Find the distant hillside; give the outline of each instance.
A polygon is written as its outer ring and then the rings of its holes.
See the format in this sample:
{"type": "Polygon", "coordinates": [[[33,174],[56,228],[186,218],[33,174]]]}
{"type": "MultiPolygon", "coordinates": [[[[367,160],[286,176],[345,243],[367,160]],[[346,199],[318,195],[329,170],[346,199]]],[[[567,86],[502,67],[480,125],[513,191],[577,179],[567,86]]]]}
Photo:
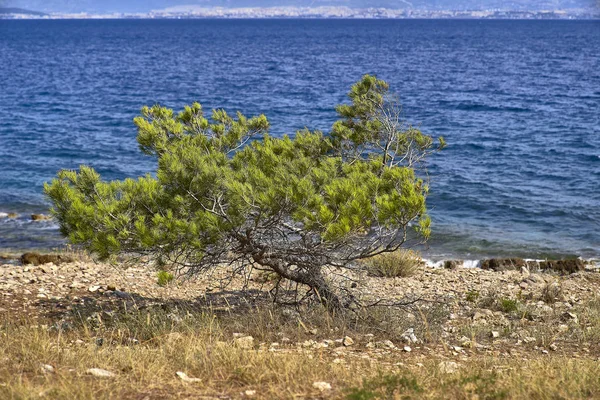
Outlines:
{"type": "Polygon", "coordinates": [[[355,8],[381,7],[395,9],[446,10],[488,10],[492,9],[513,10],[523,10],[566,9],[583,8],[588,9],[598,6],[598,0],[105,0],[101,1],[93,0],[0,0],[0,4],[7,6],[38,10],[46,12],[144,12],[176,6],[191,5],[206,7],[224,7],[228,8],[247,7],[263,7],[286,6],[307,7],[330,6],[343,6],[355,8]]]}
{"type": "Polygon", "coordinates": [[[5,14],[17,14],[34,15],[41,16],[46,15],[45,13],[41,12],[28,10],[26,9],[10,7],[0,7],[0,15],[5,14]]]}

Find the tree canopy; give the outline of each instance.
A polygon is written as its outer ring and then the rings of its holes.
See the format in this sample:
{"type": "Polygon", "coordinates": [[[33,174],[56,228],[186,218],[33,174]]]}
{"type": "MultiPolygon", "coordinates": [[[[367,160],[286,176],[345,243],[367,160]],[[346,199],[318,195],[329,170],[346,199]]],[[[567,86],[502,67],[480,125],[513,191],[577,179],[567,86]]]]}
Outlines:
{"type": "Polygon", "coordinates": [[[336,107],[339,118],[329,134],[306,130],[278,138],[269,135],[269,122],[264,115],[248,118],[238,112],[235,117],[218,108],[207,118],[201,105],[195,102],[176,115],[173,110],[160,106],[144,107],[134,122],[138,129],[137,139],[141,151],[157,160],[156,175],[104,182],[93,168],[82,165],[78,171],[60,171],[55,179],[45,186],[45,192],[53,204],[52,212],[71,243],[81,245],[103,259],[119,254],[140,255],[188,274],[195,274],[223,265],[255,265],[275,272],[284,278],[307,285],[329,306],[341,307],[340,299],[328,283],[322,268],[347,268],[355,261],[395,250],[405,242],[410,225],[423,240],[430,235],[430,220],[426,212],[427,185],[415,170],[425,156],[444,145],[402,122],[397,104],[389,94],[387,83],[366,74],[349,92],[350,103],[336,107]]]}

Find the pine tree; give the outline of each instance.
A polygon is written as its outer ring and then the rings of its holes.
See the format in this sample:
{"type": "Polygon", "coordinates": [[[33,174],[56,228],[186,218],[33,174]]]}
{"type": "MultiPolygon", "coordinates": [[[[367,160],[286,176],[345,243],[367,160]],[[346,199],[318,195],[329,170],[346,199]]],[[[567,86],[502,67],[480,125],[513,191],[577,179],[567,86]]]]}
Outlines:
{"type": "Polygon", "coordinates": [[[328,282],[326,268],[350,268],[356,261],[398,249],[405,242],[411,224],[417,236],[424,240],[430,234],[430,220],[426,212],[427,185],[415,172],[426,155],[442,147],[443,138],[436,144],[432,138],[402,123],[397,104],[389,94],[387,83],[367,74],[351,88],[349,96],[352,103],[336,107],[340,118],[334,125],[330,134],[305,130],[292,137],[275,138],[268,134],[269,122],[264,115],[248,118],[239,113],[234,117],[222,110],[213,110],[208,120],[200,104],[194,103],[175,116],[172,110],[160,106],[144,107],[135,121],[141,151],[157,160],[156,175],[104,182],[90,166],[81,166],[79,171],[61,171],[51,183],[45,185],[45,192],[53,204],[53,213],[70,242],[82,246],[102,259],[121,254],[142,256],[159,264],[169,264],[188,274],[198,274],[225,264],[233,268],[249,264],[273,271],[282,277],[308,286],[327,307],[338,309],[344,306],[339,294],[328,282]]]}

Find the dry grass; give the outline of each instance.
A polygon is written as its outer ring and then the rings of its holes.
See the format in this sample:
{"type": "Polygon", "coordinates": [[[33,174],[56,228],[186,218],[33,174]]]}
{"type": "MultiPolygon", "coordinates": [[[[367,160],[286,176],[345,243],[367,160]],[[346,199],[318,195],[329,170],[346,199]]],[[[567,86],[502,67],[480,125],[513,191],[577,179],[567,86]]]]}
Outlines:
{"type": "Polygon", "coordinates": [[[434,398],[524,398],[592,398],[600,396],[600,367],[597,362],[570,360],[559,357],[518,362],[483,359],[462,363],[457,373],[447,374],[440,371],[437,362],[426,362],[421,368],[415,364],[389,370],[374,368],[367,362],[354,361],[345,365],[333,364],[326,358],[310,357],[299,352],[281,353],[237,348],[223,338],[214,320],[207,319],[202,326],[186,332],[171,332],[138,344],[122,343],[123,336],[116,332],[99,347],[94,336],[84,331],[62,335],[30,327],[4,327],[0,344],[4,356],[0,368],[0,397],[6,399],[43,397],[57,399],[150,398],[188,398],[201,395],[217,397],[222,396],[242,398],[246,390],[255,390],[257,398],[276,398],[317,397],[359,399],[415,397],[434,398]],[[85,374],[85,370],[91,367],[103,368],[117,373],[114,379],[94,378],[85,374]],[[183,383],[175,375],[175,371],[184,371],[190,376],[201,379],[199,383],[183,383]],[[322,394],[311,385],[316,381],[330,382],[334,389],[322,394]],[[42,372],[42,364],[49,364],[55,367],[54,373],[42,372]],[[74,344],[76,339],[83,340],[84,344],[74,344]]]}
{"type": "MultiPolygon", "coordinates": [[[[378,357],[346,357],[344,363],[334,363],[334,352],[297,348],[294,342],[313,337],[340,337],[346,334],[358,335],[356,329],[345,328],[346,322],[315,311],[300,318],[278,317],[272,310],[256,311],[241,315],[218,314],[185,310],[174,311],[157,308],[103,316],[82,317],[80,323],[66,331],[31,325],[28,321],[4,322],[0,328],[0,399],[50,398],[55,399],[156,399],[179,398],[247,398],[246,391],[257,391],[253,398],[270,399],[313,398],[349,399],[440,398],[471,399],[592,398],[600,396],[600,365],[597,361],[535,355],[527,360],[498,359],[482,356],[460,361],[457,373],[445,373],[440,370],[440,357],[414,358],[405,353],[384,353],[378,357]],[[235,346],[235,332],[253,335],[256,339],[253,348],[245,349],[235,346]],[[117,377],[108,379],[96,378],[85,374],[88,368],[101,368],[114,372],[117,377]],[[196,383],[184,383],[175,375],[178,370],[201,380],[196,383]],[[317,380],[331,383],[332,389],[321,393],[312,386],[317,380]],[[276,339],[281,342],[280,351],[268,351],[270,343],[276,339]],[[42,365],[53,365],[54,372],[44,372],[42,365]],[[314,326],[320,333],[308,333],[314,326]],[[284,336],[290,338],[290,344],[286,346],[284,336]]],[[[366,356],[370,354],[360,342],[355,347],[366,356]]]]}
{"type": "Polygon", "coordinates": [[[411,250],[400,249],[394,252],[380,254],[365,261],[368,273],[372,276],[393,278],[394,277],[408,277],[414,275],[422,264],[422,260],[418,252],[411,250]]]}

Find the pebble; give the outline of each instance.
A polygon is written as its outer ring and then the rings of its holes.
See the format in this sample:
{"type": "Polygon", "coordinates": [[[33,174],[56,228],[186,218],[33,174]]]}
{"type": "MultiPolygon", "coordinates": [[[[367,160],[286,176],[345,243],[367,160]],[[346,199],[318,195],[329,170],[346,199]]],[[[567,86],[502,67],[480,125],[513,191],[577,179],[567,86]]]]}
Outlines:
{"type": "Polygon", "coordinates": [[[41,367],[42,372],[47,373],[54,373],[55,371],[54,367],[52,365],[46,364],[42,364],[41,367]]]}
{"type": "Polygon", "coordinates": [[[190,383],[201,382],[201,379],[197,378],[193,378],[189,377],[186,373],[181,371],[177,371],[176,374],[183,382],[190,383]]]}
{"type": "Polygon", "coordinates": [[[329,390],[333,389],[332,388],[331,384],[326,382],[320,381],[318,381],[313,383],[313,387],[317,389],[322,392],[329,390]]]}
{"type": "Polygon", "coordinates": [[[347,347],[350,346],[351,346],[354,344],[354,340],[351,337],[347,336],[343,338],[342,344],[347,347]]]}
{"type": "Polygon", "coordinates": [[[107,370],[102,369],[98,368],[91,368],[86,370],[86,373],[92,375],[96,377],[105,378],[112,378],[116,376],[114,373],[107,370]]]}

